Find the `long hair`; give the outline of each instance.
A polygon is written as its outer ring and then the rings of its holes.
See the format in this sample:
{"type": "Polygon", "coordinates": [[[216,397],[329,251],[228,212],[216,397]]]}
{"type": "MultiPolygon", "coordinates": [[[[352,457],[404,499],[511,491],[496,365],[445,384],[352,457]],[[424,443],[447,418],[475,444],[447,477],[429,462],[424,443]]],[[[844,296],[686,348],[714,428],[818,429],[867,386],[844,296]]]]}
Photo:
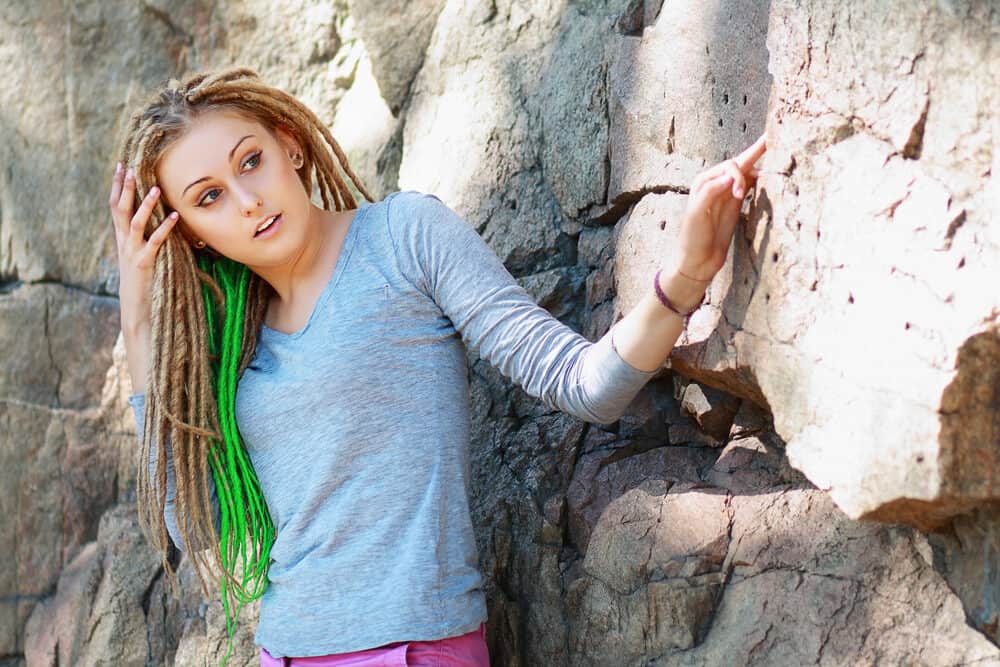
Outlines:
{"type": "MultiPolygon", "coordinates": [[[[182,221],[160,247],[155,261],[151,307],[151,361],[148,376],[138,478],[137,500],[141,530],[159,552],[172,592],[177,595],[176,575],[169,560],[168,535],[164,518],[168,465],[172,465],[176,489],[174,506],[179,532],[206,596],[213,569],[218,571],[229,623],[229,594],[243,602],[263,593],[261,585],[251,589],[245,582],[248,570],[265,581],[273,530],[253,472],[240,441],[233,410],[236,384],[254,355],[256,343],[273,289],[246,267],[208,250],[194,250],[182,221]],[[215,527],[208,483],[211,467],[222,515],[222,538],[215,527]],[[252,544],[248,562],[244,549],[249,532],[252,544]],[[243,582],[237,574],[237,565],[243,570],[243,582]]],[[[312,195],[314,175],[326,210],[356,208],[356,201],[339,170],[343,171],[364,198],[373,201],[350,167],[344,152],[314,113],[288,93],[262,83],[253,69],[238,67],[173,79],[150,95],[131,116],[119,145],[119,160],[134,169],[136,181],[134,211],[155,182],[158,162],[166,149],[184,134],[201,114],[228,110],[260,123],[273,134],[278,127],[293,134],[302,147],[304,160],[297,173],[308,194],[312,195]]],[[[159,199],[144,232],[146,239],[172,211],[159,199]]]]}

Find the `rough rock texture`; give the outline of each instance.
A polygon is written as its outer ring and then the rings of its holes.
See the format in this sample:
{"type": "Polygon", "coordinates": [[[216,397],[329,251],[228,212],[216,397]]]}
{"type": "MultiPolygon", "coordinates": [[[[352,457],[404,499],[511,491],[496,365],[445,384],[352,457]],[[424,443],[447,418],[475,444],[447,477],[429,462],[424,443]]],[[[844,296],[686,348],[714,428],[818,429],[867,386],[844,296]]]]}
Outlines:
{"type": "Polygon", "coordinates": [[[112,346],[118,333],[119,319],[116,299],[95,296],[61,286],[27,284],[0,295],[0,346],[5,352],[0,372],[0,519],[0,537],[5,545],[3,566],[0,570],[0,656],[22,653],[21,628],[36,603],[52,593],[64,567],[82,547],[95,538],[101,514],[117,496],[119,447],[130,438],[116,426],[122,422],[110,418],[118,375],[108,374],[112,364],[112,346]]]}
{"type": "Polygon", "coordinates": [[[350,15],[356,23],[372,66],[372,70],[383,99],[393,115],[397,115],[408,97],[412,81],[422,66],[424,56],[439,14],[444,4],[443,0],[425,0],[402,3],[391,0],[349,0],[348,7],[350,15]]]}
{"type": "MultiPolygon", "coordinates": [[[[594,341],[644,293],[657,266],[670,260],[692,177],[768,132],[769,154],[728,261],[665,367],[614,426],[589,425],[543,406],[471,353],[473,416],[471,504],[489,605],[488,640],[494,665],[1000,664],[1000,507],[997,496],[1000,449],[1000,336],[996,324],[1000,239],[988,223],[1000,215],[997,96],[999,12],[990,2],[834,3],[751,0],[665,3],[660,0],[340,2],[149,1],[131,6],[20,0],[0,6],[0,72],[12,90],[0,113],[0,343],[0,535],[8,549],[0,573],[0,665],[216,665],[229,649],[221,603],[200,590],[188,560],[176,551],[182,596],[168,594],[158,559],[141,537],[134,514],[136,447],[117,309],[114,245],[105,205],[114,137],[128,108],[148,86],[201,67],[245,63],[307,103],[329,125],[373,196],[408,187],[436,193],[480,232],[539,304],[594,341]]],[[[229,665],[257,665],[253,635],[259,607],[243,609],[229,665]]]]}
{"type": "Polygon", "coordinates": [[[925,529],[984,501],[1000,499],[1000,293],[983,287],[995,282],[1000,260],[1000,237],[996,230],[998,91],[1000,84],[1000,10],[989,3],[954,3],[897,8],[886,5],[801,8],[776,4],[769,36],[776,85],[773,94],[775,155],[763,191],[771,211],[760,219],[748,247],[760,278],[734,339],[738,355],[753,367],[794,463],[851,515],[907,522],[925,529]],[[863,40],[864,35],[902,25],[892,40],[863,40]],[[821,401],[801,387],[824,387],[821,401]],[[812,85],[815,80],[843,82],[835,88],[812,85]],[[771,353],[778,341],[783,354],[771,353]]]}
{"type": "MultiPolygon", "coordinates": [[[[985,3],[921,5],[773,2],[767,32],[768,68],[774,78],[769,114],[769,152],[745,233],[736,237],[729,263],[710,288],[710,306],[697,313],[671,367],[770,409],[793,463],[852,517],[906,522],[922,529],[933,529],[951,516],[1000,497],[1000,295],[992,288],[1000,262],[1000,237],[990,225],[997,213],[996,91],[1000,82],[999,11],[985,3]]],[[[623,222],[616,271],[620,313],[628,310],[645,287],[652,262],[664,255],[683,214],[684,196],[648,194],[623,222]]],[[[647,30],[638,48],[641,62],[663,40],[675,47],[673,23],[664,35],[647,30]]],[[[617,179],[611,181],[647,183],[629,168],[617,179]]],[[[624,121],[642,135],[643,117],[624,121]]]]}

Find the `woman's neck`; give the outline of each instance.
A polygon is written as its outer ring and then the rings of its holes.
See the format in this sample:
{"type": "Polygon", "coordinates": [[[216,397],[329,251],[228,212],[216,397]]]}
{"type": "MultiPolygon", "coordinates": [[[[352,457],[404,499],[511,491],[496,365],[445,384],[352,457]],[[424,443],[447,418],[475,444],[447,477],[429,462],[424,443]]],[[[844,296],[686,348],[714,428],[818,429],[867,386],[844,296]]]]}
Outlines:
{"type": "Polygon", "coordinates": [[[281,266],[260,268],[249,267],[272,286],[275,292],[274,299],[282,309],[293,307],[304,296],[308,297],[317,283],[325,284],[336,263],[353,211],[327,211],[311,205],[306,237],[298,254],[291,262],[281,266]]]}

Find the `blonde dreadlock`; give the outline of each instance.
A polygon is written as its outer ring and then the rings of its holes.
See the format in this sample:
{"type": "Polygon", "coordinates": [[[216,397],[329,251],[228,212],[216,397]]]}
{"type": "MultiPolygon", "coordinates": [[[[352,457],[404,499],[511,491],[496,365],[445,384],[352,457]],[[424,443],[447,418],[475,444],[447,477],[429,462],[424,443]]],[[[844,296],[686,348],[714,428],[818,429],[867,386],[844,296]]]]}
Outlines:
{"type": "MultiPolygon", "coordinates": [[[[246,595],[234,573],[225,568],[214,523],[208,484],[212,443],[221,441],[219,397],[214,393],[213,363],[218,360],[210,353],[210,341],[215,341],[209,324],[229,305],[218,280],[207,270],[209,250],[194,252],[189,234],[181,225],[179,232],[168,235],[156,256],[152,300],[152,349],[138,477],[138,502],[140,525],[148,540],[158,549],[172,591],[177,594],[176,576],[168,557],[168,536],[164,519],[168,464],[173,466],[176,489],[174,505],[178,528],[205,594],[211,567],[222,573],[225,605],[227,584],[235,594],[246,595]],[[168,445],[172,451],[171,462],[167,462],[168,445]],[[156,480],[150,478],[150,469],[155,468],[156,480]]],[[[315,175],[324,210],[354,208],[357,204],[337,165],[366,200],[373,201],[348,164],[346,156],[325,125],[307,107],[287,93],[262,83],[254,70],[241,67],[195,74],[182,80],[173,79],[147,98],[129,120],[119,151],[120,161],[135,170],[135,210],[156,180],[156,166],[165,149],[182,136],[199,116],[212,111],[234,111],[274,132],[278,127],[293,133],[303,149],[303,163],[297,174],[310,196],[315,175]]],[[[251,361],[273,288],[250,272],[246,292],[240,349],[232,386],[251,361]]],[[[157,203],[145,231],[146,239],[170,214],[162,197],[157,203]]]]}

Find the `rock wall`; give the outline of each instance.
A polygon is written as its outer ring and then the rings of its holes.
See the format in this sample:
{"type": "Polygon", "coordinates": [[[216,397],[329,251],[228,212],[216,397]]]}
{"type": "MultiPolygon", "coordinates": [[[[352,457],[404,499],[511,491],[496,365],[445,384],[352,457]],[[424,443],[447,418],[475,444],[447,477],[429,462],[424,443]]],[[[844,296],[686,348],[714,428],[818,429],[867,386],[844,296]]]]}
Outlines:
{"type": "MultiPolygon", "coordinates": [[[[659,263],[668,261],[693,175],[767,133],[770,148],[729,260],[662,373],[645,387],[620,422],[603,428],[548,409],[470,353],[474,413],[472,507],[489,605],[488,640],[495,665],[1000,664],[1000,314],[998,213],[1000,10],[990,2],[884,3],[754,0],[663,3],[657,0],[344,2],[226,3],[209,0],[123,4],[15,0],[0,7],[0,70],[10,90],[0,114],[0,343],[6,352],[0,366],[0,532],[7,550],[0,576],[0,665],[184,665],[218,661],[227,649],[221,604],[203,597],[181,557],[182,599],[167,597],[158,562],[139,534],[134,506],[136,449],[118,322],[115,253],[106,203],[114,138],[138,93],[162,80],[201,68],[241,62],[307,102],[331,128],[375,196],[410,187],[435,192],[480,232],[540,305],[594,341],[632,306],[659,263]]],[[[256,606],[244,611],[233,664],[257,665],[256,606]]]]}

